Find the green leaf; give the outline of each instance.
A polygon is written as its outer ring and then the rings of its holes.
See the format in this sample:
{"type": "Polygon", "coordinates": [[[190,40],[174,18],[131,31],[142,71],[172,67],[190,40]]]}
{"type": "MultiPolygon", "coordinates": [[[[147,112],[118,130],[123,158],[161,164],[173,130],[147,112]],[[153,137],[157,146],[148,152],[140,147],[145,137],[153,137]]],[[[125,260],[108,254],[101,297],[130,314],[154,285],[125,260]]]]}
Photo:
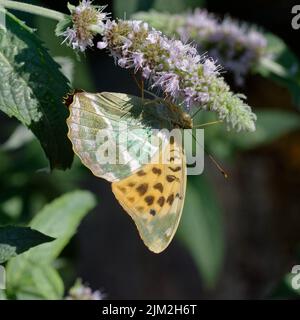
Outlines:
{"type": "Polygon", "coordinates": [[[84,217],[96,204],[94,196],[89,191],[73,191],[75,192],[68,193],[49,204],[45,206],[43,210],[33,219],[30,225],[34,228],[40,231],[49,234],[57,239],[52,243],[46,244],[38,250],[34,250],[30,255],[30,258],[38,261],[41,259],[46,263],[51,262],[57,257],[75,233],[81,221],[84,217]]]}
{"type": "Polygon", "coordinates": [[[131,14],[137,11],[144,11],[148,10],[153,6],[154,2],[154,0],[126,0],[128,1],[120,0],[115,0],[114,3],[114,12],[115,16],[119,18],[130,17],[131,14]]]}
{"type": "Polygon", "coordinates": [[[16,220],[20,217],[22,210],[22,205],[23,207],[22,199],[18,196],[14,196],[16,197],[10,197],[8,200],[4,201],[2,199],[2,202],[0,206],[1,213],[0,214],[7,216],[7,218],[8,218],[12,220],[16,220]]]}
{"type": "Polygon", "coordinates": [[[46,242],[50,242],[54,240],[54,238],[48,236],[42,233],[27,227],[4,226],[6,227],[0,227],[0,263],[2,263],[17,255],[30,249],[31,248],[46,242]]]}
{"type": "Polygon", "coordinates": [[[19,300],[38,299],[45,299],[49,300],[56,299],[62,299],[64,292],[64,285],[62,280],[60,276],[56,270],[51,265],[39,264],[30,260],[24,261],[26,260],[19,259],[13,266],[10,272],[19,272],[20,267],[23,271],[22,278],[18,285],[14,288],[14,292],[12,295],[12,290],[8,286],[8,292],[10,293],[10,297],[13,297],[19,300]],[[21,264],[26,262],[26,268],[21,264]]]}
{"type": "MultiPolygon", "coordinates": [[[[72,73],[73,75],[71,83],[73,88],[82,88],[88,91],[92,92],[96,90],[93,81],[91,77],[91,73],[87,64],[86,59],[78,59],[78,54],[74,52],[74,50],[69,47],[61,45],[61,38],[58,38],[53,32],[56,22],[45,18],[40,16],[35,16],[35,25],[37,28],[37,34],[45,43],[50,52],[53,57],[63,57],[69,60],[69,66],[66,68],[70,69],[70,60],[74,67],[72,73]]],[[[62,71],[68,79],[70,72],[64,73],[66,69],[63,65],[62,71]]]]}
{"type": "Polygon", "coordinates": [[[265,110],[257,112],[257,128],[255,132],[251,133],[247,133],[243,132],[239,133],[228,133],[229,143],[233,145],[235,148],[244,149],[249,149],[264,145],[271,142],[292,131],[300,128],[300,117],[298,114],[290,112],[275,110],[265,110]]]}
{"type": "Polygon", "coordinates": [[[29,252],[23,255],[10,260],[7,266],[7,281],[8,291],[11,296],[16,295],[20,297],[27,294],[39,296],[49,299],[57,298],[61,298],[61,281],[58,275],[52,267],[48,268],[58,256],[62,250],[70,240],[75,233],[80,222],[83,218],[95,205],[95,200],[93,195],[87,191],[74,191],[63,196],[55,200],[44,208],[32,221],[30,225],[39,231],[44,232],[56,238],[53,242],[33,249],[29,252]],[[45,284],[39,284],[40,279],[46,279],[45,284]]]}
{"type": "Polygon", "coordinates": [[[70,142],[67,138],[67,129],[65,121],[69,113],[62,103],[62,99],[69,90],[68,81],[60,71],[59,66],[51,57],[41,42],[35,35],[33,31],[11,14],[6,12],[6,30],[0,28],[0,109],[9,116],[14,116],[25,125],[37,136],[50,162],[51,168],[59,168],[64,169],[70,167],[73,159],[73,154],[70,142]]]}
{"type": "Polygon", "coordinates": [[[200,272],[207,287],[213,287],[217,280],[223,262],[224,248],[223,225],[220,208],[216,202],[216,197],[211,188],[209,183],[203,176],[189,176],[186,198],[181,222],[177,231],[177,235],[182,241],[192,256],[200,272]]]}
{"type": "Polygon", "coordinates": [[[34,137],[31,131],[24,126],[22,125],[18,125],[7,141],[2,145],[0,145],[0,149],[7,151],[10,151],[15,150],[21,147],[30,142],[34,139],[34,137]]]}
{"type": "Polygon", "coordinates": [[[263,76],[271,79],[284,86],[288,88],[292,95],[296,106],[300,107],[300,63],[297,57],[289,48],[282,39],[270,33],[265,33],[268,43],[268,51],[274,54],[276,61],[274,61],[267,59],[263,59],[259,65],[256,70],[259,73],[263,76]]]}
{"type": "Polygon", "coordinates": [[[6,300],[6,298],[5,291],[0,289],[0,302],[2,300],[6,300]]]}
{"type": "MultiPolygon", "coordinates": [[[[280,110],[260,109],[261,110],[256,112],[257,118],[256,127],[256,131],[252,132],[230,132],[226,130],[222,124],[210,126],[205,129],[205,145],[208,151],[218,158],[232,160],[235,153],[240,150],[248,150],[262,146],[272,142],[289,133],[300,128],[300,117],[296,112],[284,111],[280,110]]],[[[216,120],[214,115],[207,113],[203,113],[197,116],[194,124],[199,125],[216,120]]]]}
{"type": "Polygon", "coordinates": [[[170,2],[163,0],[155,0],[155,3],[153,7],[154,9],[162,12],[177,13],[181,13],[186,10],[205,6],[205,0],[172,0],[172,4],[170,6],[170,2]]]}
{"type": "Polygon", "coordinates": [[[132,14],[139,11],[147,11],[151,9],[156,9],[154,10],[173,13],[180,13],[186,10],[205,6],[205,0],[172,0],[172,4],[170,6],[170,2],[163,0],[126,0],[128,1],[120,0],[114,0],[114,13],[116,17],[120,18],[124,18],[124,13],[128,19],[132,14]]]}
{"type": "Polygon", "coordinates": [[[71,58],[62,56],[58,56],[60,57],[54,57],[54,60],[61,66],[61,70],[64,75],[66,76],[70,83],[73,83],[74,77],[74,62],[71,58]]]}
{"type": "Polygon", "coordinates": [[[70,16],[66,16],[66,18],[57,23],[55,30],[55,35],[58,37],[62,36],[63,32],[67,30],[68,28],[72,26],[72,21],[71,14],[70,16]]]}

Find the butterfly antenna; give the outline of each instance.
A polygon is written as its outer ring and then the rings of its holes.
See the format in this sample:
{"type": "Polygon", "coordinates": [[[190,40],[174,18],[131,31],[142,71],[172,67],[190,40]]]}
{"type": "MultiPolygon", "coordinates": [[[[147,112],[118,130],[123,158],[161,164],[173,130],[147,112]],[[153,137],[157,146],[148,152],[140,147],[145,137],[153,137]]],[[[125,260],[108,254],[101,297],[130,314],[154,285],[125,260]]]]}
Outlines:
{"type": "Polygon", "coordinates": [[[140,83],[133,72],[132,74],[133,78],[136,84],[140,90],[141,92],[141,96],[143,100],[144,98],[144,83],[143,79],[141,79],[140,83]]]}
{"type": "Polygon", "coordinates": [[[138,81],[134,73],[132,73],[133,78],[135,82],[139,89],[141,89],[140,83],[138,81]]]}
{"type": "Polygon", "coordinates": [[[141,96],[144,101],[144,81],[141,77],[141,96]]]}
{"type": "Polygon", "coordinates": [[[228,177],[228,175],[225,171],[216,160],[212,155],[204,150],[214,164],[219,170],[221,172],[225,179],[229,178],[228,177]]]}
{"type": "Polygon", "coordinates": [[[208,156],[213,163],[221,173],[224,177],[226,179],[228,178],[228,174],[226,172],[217,161],[210,153],[205,150],[204,146],[200,145],[200,144],[196,139],[193,133],[192,132],[192,136],[197,144],[202,148],[203,148],[204,151],[208,156]]]}
{"type": "Polygon", "coordinates": [[[218,124],[223,122],[223,120],[216,120],[218,121],[213,121],[198,125],[192,127],[195,128],[201,128],[211,125],[218,124]]]}
{"type": "Polygon", "coordinates": [[[191,117],[192,120],[201,110],[199,107],[198,109],[191,117]]]}

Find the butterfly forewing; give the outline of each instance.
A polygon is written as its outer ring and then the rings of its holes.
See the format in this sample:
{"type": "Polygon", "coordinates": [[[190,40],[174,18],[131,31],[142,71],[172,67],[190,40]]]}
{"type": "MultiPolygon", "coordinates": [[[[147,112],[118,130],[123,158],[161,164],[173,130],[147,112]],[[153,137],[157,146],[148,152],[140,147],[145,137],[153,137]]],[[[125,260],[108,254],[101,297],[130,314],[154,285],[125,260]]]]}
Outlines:
{"type": "Polygon", "coordinates": [[[128,176],[148,162],[154,154],[158,152],[157,148],[149,143],[153,134],[152,128],[170,128],[168,117],[164,119],[159,117],[159,105],[152,101],[120,93],[102,93],[94,94],[83,92],[73,94],[73,99],[69,106],[70,114],[67,123],[69,129],[68,136],[72,143],[74,152],[79,156],[83,164],[87,166],[96,176],[103,178],[109,181],[117,181],[128,176]],[[117,159],[117,163],[100,163],[106,150],[103,150],[104,142],[108,135],[110,141],[106,144],[111,147],[109,151],[116,154],[117,159]],[[119,142],[120,138],[126,132],[128,136],[128,145],[119,142]],[[136,150],[143,150],[142,154],[136,153],[136,150]],[[118,146],[113,150],[112,145],[118,146]]]}

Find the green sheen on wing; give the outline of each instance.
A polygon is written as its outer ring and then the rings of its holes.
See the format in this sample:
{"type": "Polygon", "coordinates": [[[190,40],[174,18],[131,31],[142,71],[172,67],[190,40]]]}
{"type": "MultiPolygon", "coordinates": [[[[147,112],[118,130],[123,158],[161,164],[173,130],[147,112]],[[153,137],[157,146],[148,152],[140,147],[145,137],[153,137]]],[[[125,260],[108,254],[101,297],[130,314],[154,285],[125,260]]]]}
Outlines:
{"type": "Polygon", "coordinates": [[[172,120],[176,121],[176,115],[170,111],[158,100],[152,100],[144,99],[126,94],[105,92],[95,94],[84,92],[77,92],[68,98],[68,102],[70,113],[67,123],[69,129],[68,136],[72,143],[74,152],[79,156],[83,164],[91,170],[94,175],[105,179],[109,181],[118,181],[128,176],[146,163],[158,152],[158,148],[151,143],[150,139],[153,135],[152,129],[172,128],[172,120]],[[108,151],[116,154],[117,159],[116,163],[103,163],[102,160],[107,155],[108,151]],[[119,150],[111,150],[114,143],[119,150]],[[127,134],[127,140],[123,141],[125,133],[127,134]],[[108,136],[111,141],[104,141],[108,136]],[[109,150],[104,150],[106,144],[109,150]],[[142,153],[137,151],[142,149],[142,153]]]}

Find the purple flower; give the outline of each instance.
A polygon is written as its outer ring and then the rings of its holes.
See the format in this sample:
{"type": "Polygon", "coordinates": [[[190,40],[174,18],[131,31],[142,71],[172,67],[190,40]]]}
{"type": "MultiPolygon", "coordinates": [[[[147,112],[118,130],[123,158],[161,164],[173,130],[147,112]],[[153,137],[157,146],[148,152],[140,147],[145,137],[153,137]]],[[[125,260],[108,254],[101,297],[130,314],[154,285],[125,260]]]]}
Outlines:
{"type": "Polygon", "coordinates": [[[270,55],[267,51],[267,42],[265,37],[253,27],[246,24],[238,22],[228,17],[221,21],[214,15],[202,9],[197,9],[193,12],[172,15],[153,11],[145,13],[136,13],[134,17],[148,22],[154,27],[158,27],[164,32],[171,36],[175,35],[184,42],[192,40],[197,46],[198,51],[205,54],[217,61],[225,70],[230,72],[234,77],[236,84],[242,85],[247,74],[259,63],[260,59],[270,55]]]}
{"type": "Polygon", "coordinates": [[[128,68],[128,59],[124,57],[125,58],[120,58],[118,61],[118,65],[123,68],[128,68]]]}
{"type": "Polygon", "coordinates": [[[143,57],[143,53],[135,52],[132,53],[133,64],[135,72],[136,72],[143,67],[144,58],[143,57]]]}
{"type": "Polygon", "coordinates": [[[206,59],[203,64],[203,70],[204,74],[208,76],[208,75],[213,74],[217,72],[217,67],[215,63],[210,59],[206,59]]]}
{"type": "Polygon", "coordinates": [[[157,80],[153,83],[152,87],[161,87],[165,93],[169,94],[172,98],[176,98],[178,95],[180,89],[179,84],[179,79],[178,75],[175,74],[162,72],[156,76],[157,80]]]}
{"type": "Polygon", "coordinates": [[[82,283],[81,279],[77,279],[77,280],[74,285],[69,291],[68,296],[64,299],[69,300],[102,300],[105,298],[105,294],[98,290],[94,291],[89,287],[83,284],[82,283]]]}
{"type": "Polygon", "coordinates": [[[97,43],[97,48],[99,49],[103,49],[107,47],[107,42],[103,41],[101,41],[97,43]]]}
{"type": "Polygon", "coordinates": [[[108,18],[108,14],[101,11],[106,7],[97,7],[92,5],[92,1],[86,0],[82,0],[79,5],[75,7],[69,4],[69,7],[71,14],[72,27],[69,27],[59,35],[65,37],[63,43],[66,43],[74,49],[83,52],[89,47],[93,47],[93,41],[95,34],[103,32],[104,28],[104,23],[108,18]]]}
{"type": "Polygon", "coordinates": [[[152,72],[149,66],[147,65],[143,68],[142,73],[142,75],[145,79],[149,79],[151,75],[151,71],[152,72]]]}

